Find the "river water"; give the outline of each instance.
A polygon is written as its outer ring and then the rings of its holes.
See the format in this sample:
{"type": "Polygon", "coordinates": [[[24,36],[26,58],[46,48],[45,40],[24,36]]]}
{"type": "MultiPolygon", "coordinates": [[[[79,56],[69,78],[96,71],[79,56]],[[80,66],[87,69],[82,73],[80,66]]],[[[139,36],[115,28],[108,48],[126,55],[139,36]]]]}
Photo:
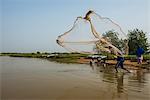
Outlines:
{"type": "Polygon", "coordinates": [[[0,57],[0,73],[1,77],[0,81],[1,89],[1,99],[4,100],[150,100],[150,72],[146,70],[141,69],[137,70],[131,70],[130,68],[131,73],[126,73],[119,69],[119,73],[116,73],[113,66],[109,66],[105,67],[93,65],[95,66],[80,64],[63,64],[52,62],[45,60],[33,58],[22,58],[4,57],[0,57]]]}

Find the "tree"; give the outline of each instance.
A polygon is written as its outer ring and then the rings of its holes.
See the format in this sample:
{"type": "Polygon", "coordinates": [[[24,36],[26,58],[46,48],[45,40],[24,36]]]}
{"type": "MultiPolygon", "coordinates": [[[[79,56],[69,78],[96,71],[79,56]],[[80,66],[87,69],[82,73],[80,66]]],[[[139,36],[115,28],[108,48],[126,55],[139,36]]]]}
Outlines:
{"type": "Polygon", "coordinates": [[[36,53],[38,54],[42,54],[38,51],[36,53]]]}
{"type": "Polygon", "coordinates": [[[108,38],[108,40],[111,44],[112,42],[112,46],[113,45],[119,49],[123,48],[122,47],[122,44],[120,44],[124,41],[122,40],[120,40],[117,35],[119,33],[112,31],[114,30],[111,30],[109,31],[104,34],[103,35],[104,38],[108,38]]]}
{"type": "Polygon", "coordinates": [[[136,54],[136,51],[139,45],[141,47],[145,50],[146,53],[148,51],[148,47],[149,47],[146,35],[146,33],[141,30],[137,29],[132,30],[134,31],[129,31],[128,36],[128,42],[129,50],[129,54],[136,54]]]}

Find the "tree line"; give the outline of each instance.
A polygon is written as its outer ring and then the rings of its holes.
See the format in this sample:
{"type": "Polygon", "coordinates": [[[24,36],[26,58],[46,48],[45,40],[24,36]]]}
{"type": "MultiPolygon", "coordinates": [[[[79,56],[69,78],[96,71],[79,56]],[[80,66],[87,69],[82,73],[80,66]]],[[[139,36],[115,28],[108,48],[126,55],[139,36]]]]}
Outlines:
{"type": "MultiPolygon", "coordinates": [[[[148,42],[148,39],[146,35],[148,33],[141,31],[143,30],[135,29],[133,30],[129,30],[127,35],[127,39],[126,39],[128,42],[129,52],[128,50],[130,56],[131,55],[135,55],[136,53],[136,51],[138,47],[142,47],[145,51],[146,52],[148,52],[150,46],[148,42]]],[[[125,45],[125,40],[121,39],[120,40],[117,34],[119,34],[113,30],[111,30],[103,34],[103,37],[105,37],[109,38],[110,41],[108,42],[110,42],[119,49],[122,50],[125,45]]]]}

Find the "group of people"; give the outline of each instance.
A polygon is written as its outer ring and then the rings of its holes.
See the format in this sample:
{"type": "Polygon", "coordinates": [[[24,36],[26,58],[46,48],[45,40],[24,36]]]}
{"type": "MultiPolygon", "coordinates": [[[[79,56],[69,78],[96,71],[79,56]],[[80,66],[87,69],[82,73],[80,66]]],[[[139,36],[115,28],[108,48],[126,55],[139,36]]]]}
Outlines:
{"type": "MultiPolygon", "coordinates": [[[[124,57],[120,54],[118,54],[116,59],[117,61],[117,63],[115,67],[116,71],[117,72],[118,72],[117,68],[119,68],[119,67],[127,71],[127,72],[131,72],[125,68],[124,67],[124,61],[125,61],[124,57]]],[[[142,64],[143,56],[142,56],[144,53],[144,49],[142,47],[138,47],[136,53],[137,58],[137,62],[138,64],[142,64]]],[[[94,60],[93,58],[90,62],[91,65],[94,60]]]]}
{"type": "MultiPolygon", "coordinates": [[[[96,60],[97,60],[97,64],[98,66],[102,64],[105,68],[106,64],[106,58],[97,57],[96,60]]],[[[94,58],[91,58],[90,63],[90,65],[93,65],[95,62],[94,58]]]]}

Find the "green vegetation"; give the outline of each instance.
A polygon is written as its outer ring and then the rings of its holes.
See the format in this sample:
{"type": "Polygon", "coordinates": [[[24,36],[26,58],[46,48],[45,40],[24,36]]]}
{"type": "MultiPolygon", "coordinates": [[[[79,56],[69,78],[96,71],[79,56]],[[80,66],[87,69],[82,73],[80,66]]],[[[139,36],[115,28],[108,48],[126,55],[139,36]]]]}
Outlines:
{"type": "MultiPolygon", "coordinates": [[[[128,40],[129,54],[130,55],[136,55],[136,51],[138,47],[142,47],[145,51],[146,52],[148,52],[150,45],[149,43],[148,45],[148,40],[146,36],[146,32],[142,32],[144,31],[137,29],[133,29],[135,30],[131,30],[128,32],[128,36],[127,39],[121,40],[123,39],[119,39],[117,33],[118,35],[118,33],[112,30],[109,31],[103,34],[103,37],[107,39],[106,40],[113,44],[114,46],[121,50],[124,50],[127,44],[126,44],[128,40]]],[[[94,49],[97,49],[95,46],[94,49]]]]}
{"type": "MultiPolygon", "coordinates": [[[[17,57],[21,57],[36,58],[41,58],[46,59],[51,61],[55,61],[61,63],[78,63],[78,61],[81,57],[87,59],[88,59],[89,54],[88,56],[88,54],[72,53],[41,53],[37,52],[39,53],[1,53],[0,55],[3,56],[17,57]]],[[[125,58],[127,60],[136,61],[137,57],[136,59],[136,55],[126,55],[125,58]]],[[[115,60],[115,56],[110,54],[107,54],[107,59],[110,60],[115,60]]],[[[144,58],[144,60],[150,60],[150,54],[147,54],[143,56],[144,58]]]]}
{"type": "Polygon", "coordinates": [[[16,57],[22,57],[35,58],[41,58],[42,56],[42,54],[32,53],[1,53],[1,56],[5,56],[16,57]]]}
{"type": "MultiPolygon", "coordinates": [[[[135,60],[137,60],[137,56],[135,55],[126,55],[123,57],[127,60],[137,61],[135,60]]],[[[143,56],[143,60],[150,60],[150,54],[146,54],[144,55],[143,56]]],[[[108,55],[107,59],[111,60],[115,59],[115,56],[113,55],[108,55]]]]}
{"type": "Polygon", "coordinates": [[[78,63],[78,59],[82,58],[80,57],[85,57],[85,59],[88,55],[87,54],[73,53],[51,53],[53,54],[57,54],[55,56],[49,57],[49,60],[54,61],[61,63],[78,63]]]}
{"type": "Polygon", "coordinates": [[[108,38],[109,43],[110,42],[115,46],[120,49],[122,48],[121,44],[122,42],[123,41],[119,39],[117,35],[118,33],[112,30],[109,31],[104,34],[103,33],[103,37],[108,38]]]}
{"type": "Polygon", "coordinates": [[[77,63],[77,60],[82,57],[86,57],[85,58],[89,55],[85,54],[75,53],[40,53],[39,51],[35,53],[1,53],[0,56],[5,56],[16,57],[20,57],[35,58],[41,58],[46,59],[51,61],[55,61],[61,63],[77,63]]]}
{"type": "Polygon", "coordinates": [[[137,51],[138,46],[143,48],[145,51],[146,53],[148,50],[149,45],[147,40],[146,33],[141,30],[137,29],[132,30],[134,31],[129,31],[128,38],[129,43],[128,41],[129,49],[129,54],[134,55],[136,54],[136,49],[137,51]]]}

